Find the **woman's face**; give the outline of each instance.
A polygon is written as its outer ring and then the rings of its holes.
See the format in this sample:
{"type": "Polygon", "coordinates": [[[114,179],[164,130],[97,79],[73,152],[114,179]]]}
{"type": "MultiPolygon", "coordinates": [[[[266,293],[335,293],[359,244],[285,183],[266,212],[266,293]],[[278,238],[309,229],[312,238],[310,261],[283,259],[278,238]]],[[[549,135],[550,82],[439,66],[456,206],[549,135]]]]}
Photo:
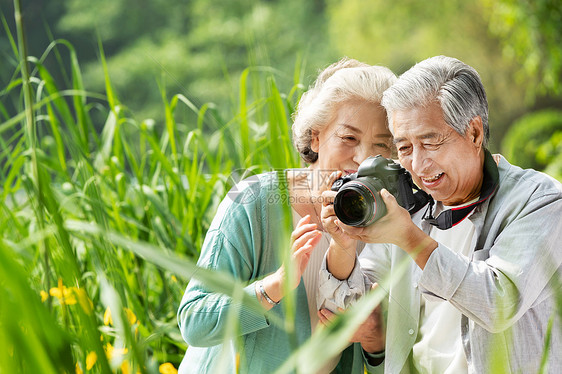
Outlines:
{"type": "Polygon", "coordinates": [[[336,107],[331,121],[321,130],[313,134],[311,149],[319,154],[317,161],[311,165],[311,168],[324,171],[342,170],[344,175],[356,172],[361,162],[370,156],[381,155],[388,158],[391,154],[392,136],[386,125],[386,112],[380,104],[375,104],[359,100],[353,100],[340,103],[336,107]]]}

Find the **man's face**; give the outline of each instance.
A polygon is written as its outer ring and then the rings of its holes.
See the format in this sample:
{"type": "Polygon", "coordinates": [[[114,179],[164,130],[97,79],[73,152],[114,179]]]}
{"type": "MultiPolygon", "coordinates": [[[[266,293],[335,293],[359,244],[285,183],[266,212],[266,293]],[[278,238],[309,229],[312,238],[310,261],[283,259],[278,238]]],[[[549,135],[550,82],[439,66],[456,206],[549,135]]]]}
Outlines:
{"type": "Polygon", "coordinates": [[[436,102],[426,107],[418,107],[394,112],[392,118],[392,124],[394,131],[394,136],[400,162],[411,174],[416,184],[438,201],[450,206],[463,204],[479,196],[483,175],[483,161],[484,157],[482,147],[483,136],[482,123],[479,116],[472,120],[465,136],[459,134],[445,122],[440,104],[436,102]]]}

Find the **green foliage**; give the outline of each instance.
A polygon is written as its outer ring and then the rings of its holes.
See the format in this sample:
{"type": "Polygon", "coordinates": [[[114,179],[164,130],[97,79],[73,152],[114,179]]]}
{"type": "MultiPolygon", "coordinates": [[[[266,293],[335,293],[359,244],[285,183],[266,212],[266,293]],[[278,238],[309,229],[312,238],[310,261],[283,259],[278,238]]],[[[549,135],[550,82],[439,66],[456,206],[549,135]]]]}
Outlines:
{"type": "MultiPolygon", "coordinates": [[[[267,2],[243,1],[117,1],[53,0],[44,10],[39,2],[26,2],[23,14],[33,20],[26,25],[30,39],[26,45],[24,24],[17,18],[17,38],[10,18],[1,20],[5,36],[0,39],[3,62],[0,72],[0,316],[0,373],[159,372],[158,365],[169,362],[177,366],[186,348],[176,325],[176,311],[187,281],[195,275],[212,289],[251,306],[241,290],[244,285],[224,275],[195,267],[201,245],[219,202],[232,185],[232,170],[261,170],[301,166],[290,140],[290,119],[309,72],[304,55],[317,67],[336,58],[328,43],[323,2],[271,1],[267,2]],[[75,41],[52,38],[49,27],[75,41]]],[[[416,59],[427,56],[420,46],[426,42],[437,55],[443,30],[458,22],[431,18],[436,27],[415,25],[401,29],[420,14],[432,18],[432,12],[409,1],[399,7],[359,8],[355,2],[348,3],[357,12],[340,27],[368,43],[360,47],[347,41],[351,56],[378,63],[387,54],[396,71],[405,70],[416,59]],[[382,43],[390,34],[374,34],[371,23],[408,41],[408,51],[395,42],[382,43]],[[352,33],[356,24],[372,34],[352,33]],[[358,54],[371,44],[374,55],[358,54]],[[360,10],[371,19],[357,16],[360,10]]],[[[288,360],[280,372],[291,372],[305,356],[312,367],[320,367],[328,353],[341,349],[362,317],[384,296],[375,292],[330,328],[317,334],[288,360]]],[[[553,133],[536,148],[543,163],[562,171],[561,133],[553,133]]],[[[466,14],[473,7],[456,2],[440,2],[451,13],[460,6],[466,14]]],[[[329,7],[333,21],[346,15],[334,2],[329,7]]],[[[237,319],[234,311],[225,341],[235,336],[237,319]]],[[[4,1],[0,6],[6,17],[14,12],[4,1]]],[[[464,32],[449,44],[462,43],[470,33],[464,32]]],[[[469,40],[450,53],[454,54],[474,44],[469,40]]],[[[501,89],[507,87],[499,77],[494,83],[501,89]]],[[[485,62],[499,69],[492,57],[485,62]]]]}
{"type": "Polygon", "coordinates": [[[537,155],[537,159],[542,162],[547,164],[546,169],[545,167],[544,172],[554,177],[560,181],[562,181],[562,131],[558,131],[552,135],[548,141],[544,143],[539,147],[537,155]]]}
{"type": "Polygon", "coordinates": [[[71,349],[69,336],[51,313],[46,305],[42,304],[37,294],[29,288],[27,278],[28,274],[16,260],[19,256],[3,243],[0,243],[0,316],[0,340],[3,344],[3,348],[0,352],[0,373],[9,373],[27,372],[32,373],[59,373],[63,370],[69,373],[75,368],[71,358],[71,349]],[[28,360],[28,356],[35,359],[28,360]]]}
{"type": "MultiPolygon", "coordinates": [[[[533,98],[539,107],[560,105],[560,94],[554,89],[560,82],[560,3],[554,0],[529,1],[515,0],[483,0],[475,2],[437,0],[428,5],[417,0],[379,1],[374,2],[317,0],[309,2],[293,0],[253,0],[135,1],[129,0],[52,0],[48,2],[25,1],[24,8],[31,55],[39,56],[55,37],[69,40],[75,47],[82,66],[84,83],[95,93],[104,90],[104,75],[97,51],[97,38],[103,42],[115,93],[126,100],[130,115],[139,121],[149,118],[159,122],[165,118],[160,106],[161,86],[184,96],[198,107],[213,101],[221,117],[227,117],[237,106],[238,77],[247,67],[270,66],[277,70],[276,85],[281,92],[289,92],[297,81],[309,84],[315,70],[345,55],[374,64],[384,64],[400,74],[416,62],[433,55],[444,54],[457,57],[475,67],[483,78],[490,104],[491,150],[498,149],[502,138],[514,119],[533,109],[533,98]],[[298,80],[292,75],[296,64],[299,68],[298,80]]],[[[70,79],[56,65],[67,62],[64,50],[56,58],[44,62],[57,81],[70,79]]],[[[7,66],[15,66],[10,38],[0,38],[0,52],[7,66]]],[[[9,1],[0,2],[0,9],[7,18],[10,28],[13,10],[9,1]]],[[[10,69],[0,69],[0,81],[4,87],[11,80],[10,69]]],[[[193,113],[180,107],[183,116],[193,113]]]]}
{"type": "MultiPolygon", "coordinates": [[[[506,135],[502,143],[502,153],[513,163],[524,168],[533,168],[537,170],[543,170],[549,165],[560,164],[561,145],[560,140],[562,136],[562,111],[558,110],[542,110],[525,115],[515,122],[506,135]]],[[[550,170],[556,172],[550,175],[559,177],[561,168],[557,167],[558,172],[550,170]]]]}
{"type": "MultiPolygon", "coordinates": [[[[328,43],[322,32],[322,16],[312,4],[294,0],[261,2],[252,0],[221,1],[213,0],[180,1],[155,1],[101,0],[94,3],[87,0],[64,1],[64,11],[55,24],[57,33],[72,41],[85,41],[77,46],[82,50],[93,44],[92,36],[98,34],[105,47],[115,89],[121,96],[125,96],[136,117],[160,120],[162,114],[158,105],[159,91],[154,78],[158,71],[173,90],[180,93],[199,106],[208,101],[216,103],[221,115],[229,114],[228,105],[237,106],[232,93],[237,83],[236,79],[247,66],[273,66],[283,73],[277,76],[279,88],[287,93],[294,84],[291,73],[297,60],[303,53],[317,61],[331,61],[337,56],[327,48],[328,43]]],[[[103,89],[102,73],[95,55],[85,49],[83,62],[86,83],[95,90],[103,89]]]]}
{"type": "MultiPolygon", "coordinates": [[[[389,66],[399,73],[407,69],[416,62],[427,57],[439,54],[447,54],[470,62],[471,51],[482,53],[485,46],[472,46],[474,38],[485,37],[480,28],[482,20],[473,20],[471,16],[480,13],[479,7],[472,2],[436,0],[429,7],[426,3],[413,0],[401,0],[394,2],[371,2],[368,7],[360,0],[345,2],[330,1],[328,9],[330,20],[330,32],[339,49],[354,57],[389,66]],[[472,51],[465,50],[470,44],[472,51]]],[[[490,42],[484,38],[485,44],[490,42]]]]}
{"type": "Polygon", "coordinates": [[[537,85],[529,85],[529,94],[534,95],[538,93],[543,94],[549,92],[559,95],[561,91],[560,79],[562,74],[562,30],[560,26],[562,22],[562,6],[560,1],[554,0],[527,1],[522,0],[482,0],[490,15],[490,31],[501,38],[504,55],[519,62],[521,66],[519,80],[533,80],[537,85]]]}
{"type": "Polygon", "coordinates": [[[100,44],[101,67],[105,95],[87,91],[73,46],[65,40],[53,41],[41,58],[27,57],[24,30],[18,22],[18,45],[16,50],[19,61],[11,73],[12,78],[0,93],[2,99],[0,173],[2,201],[0,254],[3,270],[0,274],[2,290],[0,346],[8,348],[2,352],[0,373],[73,372],[103,372],[157,372],[159,364],[170,362],[177,367],[186,347],[177,329],[176,312],[187,280],[195,275],[213,290],[228,294],[251,306],[253,301],[244,299],[243,285],[223,275],[194,267],[203,239],[219,202],[232,185],[231,171],[252,166],[254,171],[301,166],[290,142],[290,116],[303,86],[297,81],[288,95],[278,91],[275,70],[251,68],[242,75],[236,111],[225,122],[211,103],[198,107],[181,93],[169,97],[164,84],[159,91],[163,121],[135,121],[114,88],[110,69],[100,44]],[[68,56],[55,72],[47,67],[60,56],[68,56]],[[63,83],[57,76],[67,76],[69,81],[63,83]]]}
{"type": "Polygon", "coordinates": [[[525,100],[526,82],[517,82],[512,78],[517,69],[516,64],[502,56],[500,42],[489,34],[486,13],[480,2],[456,0],[439,0],[431,2],[431,6],[424,2],[407,0],[369,2],[368,7],[362,0],[352,0],[344,2],[329,1],[327,9],[331,38],[342,54],[375,64],[386,65],[398,74],[410,68],[415,63],[432,56],[443,55],[455,57],[472,66],[479,72],[486,89],[490,110],[491,150],[499,148],[499,143],[515,114],[525,110],[529,105],[525,100]]]}

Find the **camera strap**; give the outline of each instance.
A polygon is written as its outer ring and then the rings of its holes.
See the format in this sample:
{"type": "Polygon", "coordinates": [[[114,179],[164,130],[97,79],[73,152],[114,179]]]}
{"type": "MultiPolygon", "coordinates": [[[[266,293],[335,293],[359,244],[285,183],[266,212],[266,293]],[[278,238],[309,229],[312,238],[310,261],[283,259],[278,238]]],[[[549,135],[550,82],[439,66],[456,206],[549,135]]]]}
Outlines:
{"type": "Polygon", "coordinates": [[[435,219],[433,216],[433,210],[434,200],[430,197],[428,209],[424,215],[423,219],[432,225],[442,230],[448,229],[456,225],[469,215],[476,207],[491,197],[496,191],[499,185],[499,174],[497,165],[489,151],[485,149],[485,158],[483,172],[483,181],[479,200],[469,205],[457,208],[453,208],[443,211],[435,219]]]}

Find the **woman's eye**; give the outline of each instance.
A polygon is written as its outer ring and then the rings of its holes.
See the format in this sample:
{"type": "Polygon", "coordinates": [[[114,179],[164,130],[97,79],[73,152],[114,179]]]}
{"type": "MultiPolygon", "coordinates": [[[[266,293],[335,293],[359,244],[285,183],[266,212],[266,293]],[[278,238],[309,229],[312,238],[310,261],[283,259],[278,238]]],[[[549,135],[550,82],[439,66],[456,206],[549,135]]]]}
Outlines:
{"type": "Polygon", "coordinates": [[[390,149],[389,145],[385,143],[378,143],[374,145],[376,148],[390,149]]]}
{"type": "Polygon", "coordinates": [[[342,136],[342,138],[344,141],[351,142],[356,142],[357,140],[358,139],[354,136],[342,136]]]}

